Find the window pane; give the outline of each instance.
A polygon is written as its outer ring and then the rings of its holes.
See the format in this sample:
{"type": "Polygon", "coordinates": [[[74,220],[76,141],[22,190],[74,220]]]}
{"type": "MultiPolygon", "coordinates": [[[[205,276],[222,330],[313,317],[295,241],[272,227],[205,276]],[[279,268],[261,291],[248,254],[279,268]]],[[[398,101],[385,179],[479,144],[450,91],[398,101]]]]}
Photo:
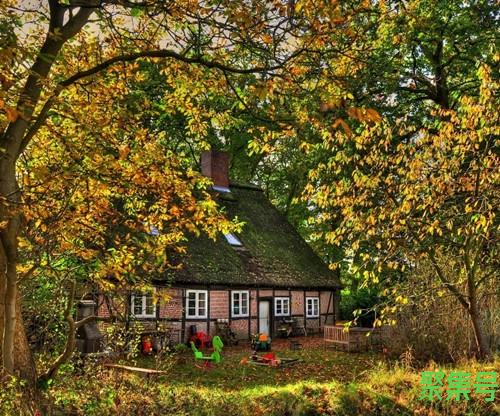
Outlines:
{"type": "Polygon", "coordinates": [[[196,293],[192,292],[189,292],[188,295],[188,300],[189,304],[194,304],[194,303],[196,299],[196,293]]]}
{"type": "Polygon", "coordinates": [[[242,293],[241,302],[241,312],[243,315],[247,315],[248,313],[248,293],[242,293]]]}
{"type": "Polygon", "coordinates": [[[315,317],[319,316],[319,298],[313,297],[311,298],[307,298],[307,315],[311,317],[315,317]]]}
{"type": "Polygon", "coordinates": [[[146,305],[146,307],[145,314],[150,315],[154,315],[154,305],[150,304],[148,305],[146,305]]]}
{"type": "Polygon", "coordinates": [[[196,315],[196,311],[195,307],[189,307],[188,312],[188,316],[194,316],[196,315]]]}
{"type": "Polygon", "coordinates": [[[289,300],[287,299],[283,299],[283,313],[285,314],[289,314],[289,300]]]}
{"type": "Polygon", "coordinates": [[[135,295],[133,299],[133,314],[136,315],[141,315],[142,313],[142,296],[138,295],[135,295]]]}
{"type": "Polygon", "coordinates": [[[235,304],[238,303],[239,303],[240,295],[239,293],[233,293],[233,299],[235,304]]]}
{"type": "Polygon", "coordinates": [[[194,296],[192,299],[191,296],[189,296],[188,303],[188,308],[194,308],[195,306],[195,301],[194,296]]]}
{"type": "Polygon", "coordinates": [[[235,304],[233,310],[233,314],[235,315],[239,315],[240,311],[240,309],[239,305],[235,304]]]}

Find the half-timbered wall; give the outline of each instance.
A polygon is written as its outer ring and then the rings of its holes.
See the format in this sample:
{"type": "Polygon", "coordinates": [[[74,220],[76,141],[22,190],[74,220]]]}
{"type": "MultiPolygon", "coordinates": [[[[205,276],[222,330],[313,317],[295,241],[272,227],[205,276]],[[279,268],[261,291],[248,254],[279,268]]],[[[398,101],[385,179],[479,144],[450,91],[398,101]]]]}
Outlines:
{"type": "MultiPolygon", "coordinates": [[[[251,335],[258,332],[259,306],[259,299],[265,299],[270,301],[270,325],[272,336],[276,336],[280,322],[284,317],[274,315],[275,297],[285,297],[290,299],[290,314],[287,318],[294,318],[304,325],[308,333],[319,332],[324,325],[334,324],[336,315],[338,311],[338,297],[337,292],[330,290],[312,290],[272,288],[253,288],[237,287],[237,288],[197,286],[189,289],[178,287],[165,289],[158,288],[160,300],[156,308],[156,317],[136,319],[132,324],[141,326],[147,329],[162,327],[177,328],[180,332],[180,340],[188,341],[191,326],[212,336],[216,333],[216,323],[218,319],[228,319],[232,329],[237,335],[239,339],[249,339],[251,335]],[[186,291],[190,289],[207,290],[208,295],[207,304],[207,318],[186,318],[186,291]],[[231,311],[231,290],[248,290],[250,295],[248,317],[233,317],[231,311]],[[307,317],[306,311],[307,305],[305,300],[309,297],[319,298],[319,317],[307,317]]],[[[119,295],[98,295],[98,304],[96,312],[99,316],[106,317],[111,315],[110,307],[120,314],[126,313],[126,308],[130,306],[130,293],[119,295]]]]}

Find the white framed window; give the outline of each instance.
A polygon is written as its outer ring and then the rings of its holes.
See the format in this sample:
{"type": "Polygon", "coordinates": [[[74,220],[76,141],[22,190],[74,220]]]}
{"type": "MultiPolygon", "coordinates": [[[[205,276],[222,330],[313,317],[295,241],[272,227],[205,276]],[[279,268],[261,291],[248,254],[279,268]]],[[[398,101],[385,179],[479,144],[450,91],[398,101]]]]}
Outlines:
{"type": "Polygon", "coordinates": [[[290,314],[290,301],[289,297],[276,297],[275,300],[275,307],[274,312],[275,316],[289,316],[290,314]]]}
{"type": "Polygon", "coordinates": [[[208,295],[208,291],[204,290],[186,290],[186,318],[207,318],[207,309],[208,295]]]}
{"type": "Polygon", "coordinates": [[[315,317],[319,317],[319,297],[306,297],[306,317],[311,317],[309,318],[315,317]]]}
{"type": "Polygon", "coordinates": [[[232,291],[232,301],[231,305],[232,317],[248,317],[249,313],[249,291],[232,291]]]}
{"type": "Polygon", "coordinates": [[[156,317],[156,305],[152,293],[143,294],[139,293],[135,293],[131,295],[131,315],[136,318],[152,318],[156,317]]]}

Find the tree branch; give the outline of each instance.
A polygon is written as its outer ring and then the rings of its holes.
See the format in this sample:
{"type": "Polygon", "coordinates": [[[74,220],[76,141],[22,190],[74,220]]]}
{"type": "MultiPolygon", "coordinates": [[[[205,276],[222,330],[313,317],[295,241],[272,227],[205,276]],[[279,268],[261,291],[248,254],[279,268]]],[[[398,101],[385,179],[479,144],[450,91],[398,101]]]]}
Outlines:
{"type": "Polygon", "coordinates": [[[246,69],[229,66],[216,61],[208,60],[200,56],[196,57],[189,57],[171,50],[150,50],[130,54],[117,56],[109,59],[89,69],[79,72],[59,83],[53,95],[47,100],[37,116],[35,120],[28,130],[23,139],[20,151],[22,153],[32,138],[44,123],[54,102],[56,97],[66,88],[82,79],[96,74],[120,62],[131,62],[141,58],[172,58],[188,64],[200,64],[207,68],[218,69],[224,72],[240,74],[247,74],[267,72],[271,72],[283,67],[287,63],[299,55],[303,51],[299,50],[292,54],[281,63],[270,67],[265,66],[249,68],[246,69]]]}
{"type": "Polygon", "coordinates": [[[464,295],[452,284],[447,280],[438,264],[437,263],[436,259],[432,250],[428,250],[427,252],[431,261],[431,263],[437,274],[440,280],[443,284],[457,299],[467,311],[469,308],[469,304],[466,300],[464,295]]]}
{"type": "Polygon", "coordinates": [[[201,56],[189,57],[174,51],[166,49],[151,50],[122,55],[111,58],[87,70],[78,72],[69,78],[60,83],[61,87],[66,87],[81,79],[95,74],[119,62],[131,62],[141,58],[173,58],[182,62],[190,64],[199,64],[206,67],[239,74],[250,74],[255,73],[270,72],[280,68],[286,63],[296,57],[300,52],[294,53],[280,64],[273,66],[264,66],[245,69],[229,66],[219,62],[205,59],[201,56]]]}
{"type": "Polygon", "coordinates": [[[72,311],[76,286],[76,281],[72,279],[68,301],[64,314],[64,318],[68,324],[68,335],[64,350],[63,352],[46,372],[39,377],[38,382],[46,382],[50,379],[54,378],[58,371],[61,365],[65,363],[71,356],[75,348],[76,329],[77,329],[75,322],[72,315],[72,311]]]}

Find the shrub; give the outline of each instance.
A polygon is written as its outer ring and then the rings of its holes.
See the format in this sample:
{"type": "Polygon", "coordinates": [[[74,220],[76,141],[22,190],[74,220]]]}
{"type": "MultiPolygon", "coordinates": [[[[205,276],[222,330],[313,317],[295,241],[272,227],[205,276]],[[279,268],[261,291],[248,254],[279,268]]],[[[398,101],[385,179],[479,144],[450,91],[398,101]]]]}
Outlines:
{"type": "Polygon", "coordinates": [[[358,325],[364,327],[372,327],[375,319],[375,313],[374,309],[380,301],[380,297],[377,289],[365,288],[360,288],[356,290],[346,290],[342,292],[340,307],[340,315],[341,319],[350,321],[355,319],[358,325]],[[356,315],[356,311],[359,311],[359,315],[356,315]]]}

